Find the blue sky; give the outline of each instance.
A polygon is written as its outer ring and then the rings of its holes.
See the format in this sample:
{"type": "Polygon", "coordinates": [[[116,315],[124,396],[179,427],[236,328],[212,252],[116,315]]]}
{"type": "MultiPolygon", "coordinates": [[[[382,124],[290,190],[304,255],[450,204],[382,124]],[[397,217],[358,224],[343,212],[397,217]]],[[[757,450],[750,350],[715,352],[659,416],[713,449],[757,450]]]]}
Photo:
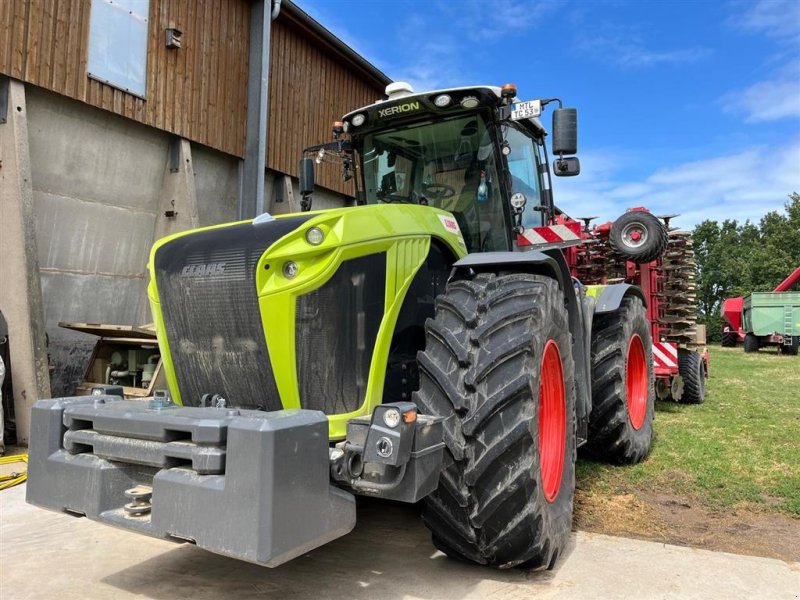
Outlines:
{"type": "MultiPolygon", "coordinates": [[[[613,219],[628,206],[645,205],[657,213],[682,213],[676,224],[687,228],[706,218],[759,219],[766,211],[781,209],[791,191],[800,191],[800,0],[703,1],[607,0],[296,0],[299,6],[395,80],[408,80],[419,90],[461,85],[517,83],[521,100],[557,96],[579,110],[579,143],[582,172],[579,177],[554,181],[556,202],[572,216],[596,215],[613,219]]],[[[549,129],[550,115],[545,113],[544,123],[549,129]]]]}

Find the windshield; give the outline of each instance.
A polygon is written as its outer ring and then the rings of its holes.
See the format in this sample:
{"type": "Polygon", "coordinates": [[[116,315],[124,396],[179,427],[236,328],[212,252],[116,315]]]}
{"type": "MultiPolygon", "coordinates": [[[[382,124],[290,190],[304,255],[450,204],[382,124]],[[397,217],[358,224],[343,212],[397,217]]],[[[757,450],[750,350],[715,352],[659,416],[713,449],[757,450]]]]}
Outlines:
{"type": "Polygon", "coordinates": [[[365,135],[361,149],[366,199],[368,203],[382,203],[401,202],[427,205],[447,210],[453,214],[458,222],[469,251],[493,251],[509,249],[509,234],[495,160],[494,144],[482,116],[474,114],[440,121],[429,121],[391,130],[365,135]]]}

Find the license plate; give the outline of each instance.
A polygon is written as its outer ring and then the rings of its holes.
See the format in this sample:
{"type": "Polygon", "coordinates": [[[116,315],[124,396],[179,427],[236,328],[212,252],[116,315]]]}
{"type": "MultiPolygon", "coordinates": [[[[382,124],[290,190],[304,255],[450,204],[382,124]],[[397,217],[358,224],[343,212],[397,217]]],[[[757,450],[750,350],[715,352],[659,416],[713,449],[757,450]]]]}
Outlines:
{"type": "Polygon", "coordinates": [[[517,120],[535,118],[541,115],[541,100],[534,100],[532,101],[521,102],[512,104],[511,120],[517,120]]]}

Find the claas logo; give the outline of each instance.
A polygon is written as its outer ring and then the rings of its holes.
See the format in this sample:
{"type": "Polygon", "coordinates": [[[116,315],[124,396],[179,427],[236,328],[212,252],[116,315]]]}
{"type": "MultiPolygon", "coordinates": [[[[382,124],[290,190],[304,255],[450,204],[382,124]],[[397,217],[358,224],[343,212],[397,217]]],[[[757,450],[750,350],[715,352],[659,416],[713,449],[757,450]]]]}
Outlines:
{"type": "Polygon", "coordinates": [[[223,275],[226,263],[224,262],[217,262],[219,263],[197,264],[184,266],[181,272],[181,277],[213,277],[223,275]]]}

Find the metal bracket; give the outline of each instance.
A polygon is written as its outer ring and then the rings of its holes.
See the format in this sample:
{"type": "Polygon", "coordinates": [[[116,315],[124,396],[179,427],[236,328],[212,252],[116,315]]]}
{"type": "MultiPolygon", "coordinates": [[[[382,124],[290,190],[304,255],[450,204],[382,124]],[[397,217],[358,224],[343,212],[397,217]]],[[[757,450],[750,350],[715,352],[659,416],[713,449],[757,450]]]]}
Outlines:
{"type": "Polygon", "coordinates": [[[172,173],[178,173],[180,170],[180,152],[181,138],[177,136],[171,136],[169,144],[169,171],[172,173]]]}
{"type": "Polygon", "coordinates": [[[9,98],[9,78],[4,75],[0,75],[0,124],[5,124],[7,121],[9,98]]]}

